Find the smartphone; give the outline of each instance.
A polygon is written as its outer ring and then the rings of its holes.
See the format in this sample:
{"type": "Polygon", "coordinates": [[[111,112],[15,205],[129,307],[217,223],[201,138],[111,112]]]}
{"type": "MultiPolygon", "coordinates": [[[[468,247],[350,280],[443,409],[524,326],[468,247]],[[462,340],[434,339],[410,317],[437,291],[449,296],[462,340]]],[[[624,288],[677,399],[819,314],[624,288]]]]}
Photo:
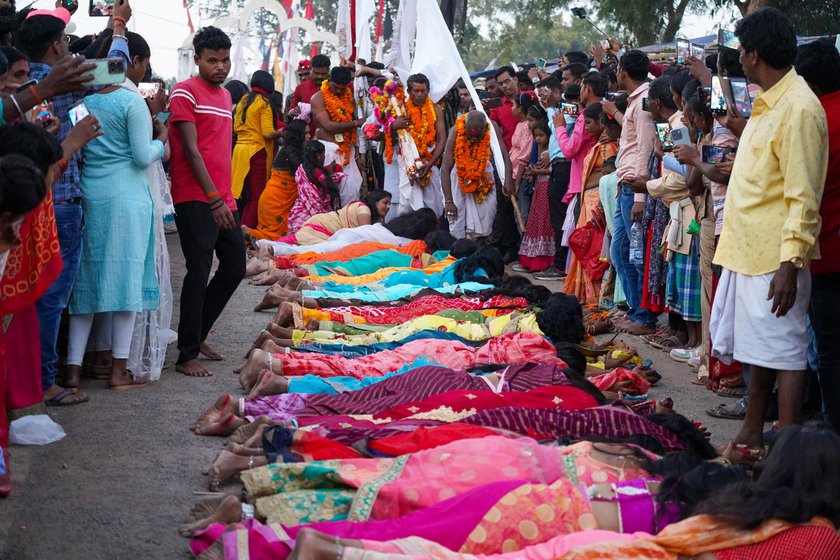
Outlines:
{"type": "Polygon", "coordinates": [[[723,87],[720,78],[717,76],[712,76],[711,90],[710,95],[710,109],[713,115],[722,115],[726,114],[728,110],[725,96],[724,95],[723,87]]]}
{"type": "Polygon", "coordinates": [[[690,53],[691,57],[698,59],[703,61],[705,57],[705,49],[704,45],[695,43],[690,43],[690,53]]]}
{"type": "Polygon", "coordinates": [[[160,111],[155,117],[155,119],[163,124],[166,124],[171,117],[172,113],[167,111],[160,111]]]}
{"type": "Polygon", "coordinates": [[[37,80],[33,79],[21,85],[16,89],[16,93],[20,93],[27,90],[30,87],[34,86],[38,83],[37,80]]]}
{"type": "Polygon", "coordinates": [[[625,95],[621,92],[606,92],[605,96],[607,100],[614,102],[615,102],[623,97],[625,95]]]}
{"type": "Polygon", "coordinates": [[[161,88],[161,84],[158,82],[140,82],[138,86],[139,91],[141,95],[145,98],[154,98],[159,92],[161,88]]]}
{"type": "Polygon", "coordinates": [[[689,131],[687,127],[682,126],[671,130],[669,139],[673,144],[675,146],[679,145],[692,146],[692,140],[689,131]]]}
{"type": "Polygon", "coordinates": [[[557,49],[558,58],[561,58],[561,60],[564,56],[564,51],[560,48],[557,49]]]}
{"type": "Polygon", "coordinates": [[[676,39],[676,61],[677,65],[684,65],[685,61],[687,57],[691,56],[691,49],[689,41],[685,39],[676,39]]]}
{"type": "Polygon", "coordinates": [[[95,63],[96,67],[89,73],[93,76],[93,80],[87,83],[88,86],[107,85],[122,84],[126,78],[126,70],[124,60],[120,58],[109,58],[105,59],[93,59],[87,62],[95,63]]]}
{"type": "Polygon", "coordinates": [[[601,46],[605,51],[609,51],[611,47],[610,41],[607,39],[603,39],[599,41],[599,42],[601,46]]]}
{"type": "Polygon", "coordinates": [[[53,119],[55,118],[50,109],[48,102],[45,101],[35,106],[32,110],[32,115],[40,121],[41,125],[45,128],[49,127],[52,123],[53,119]]]}
{"type": "Polygon", "coordinates": [[[502,105],[502,98],[488,98],[486,102],[482,102],[483,106],[485,110],[489,110],[497,108],[502,105]]]}
{"type": "Polygon", "coordinates": [[[578,117],[579,109],[577,105],[569,103],[561,103],[561,110],[563,114],[568,115],[574,117],[578,117]]]}
{"type": "Polygon", "coordinates": [[[72,13],[78,9],[79,5],[78,0],[62,0],[61,5],[63,7],[72,13]]]}
{"type": "Polygon", "coordinates": [[[90,0],[89,5],[89,16],[94,17],[107,17],[112,15],[115,0],[90,0]]]}
{"type": "Polygon", "coordinates": [[[660,140],[663,144],[668,142],[670,130],[670,124],[666,122],[667,123],[656,123],[656,128],[657,134],[660,140]]]}
{"type": "Polygon", "coordinates": [[[642,103],[642,107],[643,111],[649,112],[650,111],[649,106],[649,99],[648,97],[644,97],[642,103]]]}
{"type": "Polygon", "coordinates": [[[68,113],[69,119],[72,125],[74,126],[81,120],[90,114],[83,100],[81,100],[69,108],[68,113]]]}
{"type": "Polygon", "coordinates": [[[727,147],[704,145],[702,148],[702,162],[710,164],[716,164],[724,162],[728,154],[735,153],[735,149],[727,147]]]}
{"type": "Polygon", "coordinates": [[[730,77],[729,82],[732,93],[732,98],[739,113],[746,118],[751,117],[752,105],[752,100],[749,92],[748,85],[745,78],[735,77],[730,77]]]}
{"type": "Polygon", "coordinates": [[[547,63],[546,59],[542,58],[539,58],[536,64],[537,68],[542,70],[546,67],[547,63]]]}
{"type": "Polygon", "coordinates": [[[736,50],[740,50],[740,40],[735,36],[734,32],[729,30],[719,29],[718,34],[718,45],[729,49],[736,50]]]}

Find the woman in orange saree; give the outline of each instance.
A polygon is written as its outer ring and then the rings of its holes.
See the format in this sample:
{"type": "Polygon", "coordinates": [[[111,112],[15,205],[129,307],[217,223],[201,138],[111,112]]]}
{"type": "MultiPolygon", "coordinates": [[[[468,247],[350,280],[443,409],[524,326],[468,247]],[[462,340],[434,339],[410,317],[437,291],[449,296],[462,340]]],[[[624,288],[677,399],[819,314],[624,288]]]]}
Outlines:
{"type": "MultiPolygon", "coordinates": [[[[601,116],[606,116],[599,103],[589,104],[584,112],[586,130],[591,134],[599,138],[598,142],[589,152],[584,161],[584,165],[579,205],[580,211],[577,227],[582,227],[591,220],[600,203],[599,187],[603,164],[611,158],[616,156],[618,149],[618,145],[612,134],[611,129],[601,124],[601,116]]],[[[565,281],[563,291],[568,294],[576,296],[582,304],[597,304],[600,296],[600,280],[593,280],[589,278],[577,258],[573,256],[568,275],[565,281]]]]}

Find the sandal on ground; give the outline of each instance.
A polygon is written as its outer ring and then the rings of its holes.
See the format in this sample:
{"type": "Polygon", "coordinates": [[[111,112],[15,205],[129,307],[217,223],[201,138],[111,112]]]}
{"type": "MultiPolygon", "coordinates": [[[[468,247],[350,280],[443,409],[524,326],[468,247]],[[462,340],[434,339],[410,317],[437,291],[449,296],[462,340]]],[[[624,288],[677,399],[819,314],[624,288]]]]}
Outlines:
{"type": "Polygon", "coordinates": [[[729,398],[739,398],[743,397],[746,393],[746,386],[736,386],[732,387],[724,386],[720,386],[715,392],[718,396],[729,398]]]}
{"type": "Polygon", "coordinates": [[[722,419],[741,420],[745,417],[746,411],[746,404],[743,400],[739,400],[732,404],[723,404],[707,409],[706,413],[713,417],[722,419]]]}
{"type": "Polygon", "coordinates": [[[140,388],[149,385],[149,382],[140,380],[133,376],[131,376],[131,383],[118,385],[109,385],[109,390],[118,391],[125,391],[140,388]]]}
{"type": "Polygon", "coordinates": [[[77,393],[69,389],[64,389],[52,397],[52,398],[44,400],[45,405],[49,407],[62,407],[78,405],[89,401],[89,397],[82,393],[77,393]],[[70,397],[73,397],[73,400],[66,402],[64,401],[70,397]]]}

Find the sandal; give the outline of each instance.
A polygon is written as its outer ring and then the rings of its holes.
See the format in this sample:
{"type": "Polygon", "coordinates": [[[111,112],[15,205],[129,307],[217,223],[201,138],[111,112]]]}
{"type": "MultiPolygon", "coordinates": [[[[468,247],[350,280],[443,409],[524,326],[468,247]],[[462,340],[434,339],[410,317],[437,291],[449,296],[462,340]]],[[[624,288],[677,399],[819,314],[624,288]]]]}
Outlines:
{"type": "Polygon", "coordinates": [[[723,404],[707,409],[706,413],[715,418],[735,420],[743,420],[746,413],[746,404],[744,400],[739,400],[732,404],[723,404]]]}
{"type": "Polygon", "coordinates": [[[82,393],[77,393],[69,389],[64,389],[52,397],[44,401],[44,404],[49,407],[62,407],[78,405],[89,401],[89,397],[82,393]],[[70,402],[64,402],[64,400],[71,396],[76,398],[70,402]]]}
{"type": "Polygon", "coordinates": [[[742,398],[746,393],[746,385],[742,386],[735,386],[731,387],[725,386],[720,386],[715,392],[718,396],[729,398],[742,398]]]}

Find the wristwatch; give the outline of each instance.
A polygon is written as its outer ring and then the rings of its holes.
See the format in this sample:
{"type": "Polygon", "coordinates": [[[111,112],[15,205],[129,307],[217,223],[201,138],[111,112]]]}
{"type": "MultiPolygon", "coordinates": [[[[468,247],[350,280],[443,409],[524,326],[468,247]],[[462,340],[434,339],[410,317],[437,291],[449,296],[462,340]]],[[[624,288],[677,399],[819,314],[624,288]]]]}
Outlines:
{"type": "Polygon", "coordinates": [[[805,265],[804,260],[798,257],[793,257],[790,261],[798,271],[804,268],[805,265]]]}

